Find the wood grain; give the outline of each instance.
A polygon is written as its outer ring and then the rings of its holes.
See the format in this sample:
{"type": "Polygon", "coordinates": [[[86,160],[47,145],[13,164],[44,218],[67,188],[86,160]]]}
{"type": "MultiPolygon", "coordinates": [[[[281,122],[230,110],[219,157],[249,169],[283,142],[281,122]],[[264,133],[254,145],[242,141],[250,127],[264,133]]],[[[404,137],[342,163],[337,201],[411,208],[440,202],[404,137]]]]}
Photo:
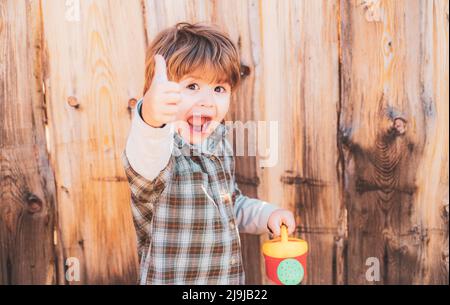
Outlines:
{"type": "Polygon", "coordinates": [[[370,257],[378,258],[381,266],[381,279],[373,284],[448,283],[448,226],[448,215],[441,219],[442,201],[448,188],[448,140],[444,140],[448,132],[448,18],[448,1],[341,1],[342,41],[342,105],[340,113],[340,138],[345,156],[346,204],[348,211],[348,282],[352,284],[372,284],[365,278],[366,260],[370,257]],[[447,272],[444,266],[445,260],[445,243],[447,243],[447,272]]]}
{"type": "Polygon", "coordinates": [[[55,221],[55,198],[54,179],[46,148],[44,101],[42,87],[41,62],[41,19],[38,1],[1,1],[0,6],[0,284],[51,284],[57,282],[57,258],[53,245],[53,236],[55,221]]]}
{"type": "MultiPolygon", "coordinates": [[[[242,87],[234,95],[227,119],[244,123],[251,121],[278,122],[277,143],[270,143],[269,130],[261,130],[261,138],[250,140],[278,155],[275,166],[261,168],[266,152],[260,151],[254,156],[237,157],[237,181],[245,194],[268,201],[295,212],[298,224],[296,235],[307,240],[310,246],[306,284],[448,284],[449,261],[448,250],[448,139],[449,99],[448,0],[289,0],[283,1],[129,0],[126,6],[120,0],[46,1],[6,0],[0,4],[0,284],[135,284],[138,270],[135,235],[130,208],[130,194],[120,158],[129,129],[132,110],[143,90],[145,49],[159,31],[178,22],[213,22],[227,32],[238,45],[245,74],[242,87]],[[67,258],[80,259],[81,282],[66,281],[67,258]],[[366,278],[366,260],[372,256],[380,260],[380,281],[372,282],[366,278]]],[[[268,284],[259,247],[268,237],[241,234],[247,284],[268,284]]]]}
{"type": "Polygon", "coordinates": [[[265,199],[296,212],[298,228],[297,236],[307,240],[310,246],[306,284],[325,284],[338,283],[337,266],[342,260],[334,240],[341,241],[338,230],[342,205],[336,165],[338,154],[336,139],[337,122],[336,109],[339,101],[338,38],[338,9],[336,1],[307,1],[277,2],[265,2],[261,9],[262,50],[261,55],[263,70],[259,107],[262,120],[279,122],[278,163],[273,167],[265,168],[262,172],[261,192],[265,199]]]}
{"type": "MultiPolygon", "coordinates": [[[[254,36],[259,34],[259,23],[253,19],[249,23],[249,16],[254,16],[258,14],[258,3],[235,0],[226,2],[217,2],[214,6],[214,13],[212,17],[212,22],[219,25],[228,34],[238,47],[241,58],[242,71],[248,71],[243,76],[242,85],[233,96],[229,113],[225,120],[234,122],[236,127],[240,124],[252,124],[258,120],[259,110],[257,106],[257,85],[259,81],[256,69],[260,69],[258,55],[260,48],[254,36]]],[[[233,137],[234,150],[236,157],[236,181],[243,194],[252,198],[259,198],[259,172],[257,156],[248,153],[249,146],[256,142],[252,137],[251,131],[247,131],[247,136],[242,139],[238,137],[239,129],[235,127],[233,137]],[[245,153],[241,155],[237,150],[240,139],[245,153]]],[[[264,280],[264,269],[262,269],[263,261],[260,246],[260,236],[241,234],[241,240],[246,278],[246,284],[262,284],[264,280]]]]}
{"type": "Polygon", "coordinates": [[[143,83],[145,44],[141,1],[128,1],[125,7],[121,1],[74,1],[74,5],[80,4],[78,17],[63,1],[43,1],[45,48],[45,84],[47,95],[50,132],[50,153],[57,183],[58,215],[62,234],[61,239],[65,258],[74,257],[80,260],[81,284],[106,283],[135,283],[137,276],[137,261],[135,233],[132,221],[129,189],[120,157],[124,149],[130,122],[128,103],[130,99],[140,97],[143,83]],[[73,102],[76,97],[75,108],[73,102]]]}

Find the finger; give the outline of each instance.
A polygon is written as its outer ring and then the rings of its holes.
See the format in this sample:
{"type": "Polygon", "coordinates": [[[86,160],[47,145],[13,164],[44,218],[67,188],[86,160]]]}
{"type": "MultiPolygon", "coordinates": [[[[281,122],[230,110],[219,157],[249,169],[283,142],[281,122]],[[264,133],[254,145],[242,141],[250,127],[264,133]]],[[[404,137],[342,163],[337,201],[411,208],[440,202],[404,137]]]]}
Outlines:
{"type": "Polygon", "coordinates": [[[163,100],[165,105],[166,104],[170,104],[177,105],[181,100],[181,95],[178,93],[167,93],[169,94],[165,94],[163,100]]]}
{"type": "Polygon", "coordinates": [[[176,119],[176,115],[166,115],[165,118],[165,122],[170,123],[170,122],[174,122],[176,119]]]}
{"type": "Polygon", "coordinates": [[[176,98],[170,98],[172,99],[167,99],[164,101],[164,105],[169,106],[173,106],[178,107],[179,102],[180,104],[180,99],[176,98]]]}
{"type": "Polygon", "coordinates": [[[296,228],[295,220],[292,216],[285,219],[285,222],[284,222],[288,228],[288,234],[293,234],[295,232],[296,228]]]}
{"type": "Polygon", "coordinates": [[[167,70],[166,63],[164,57],[158,54],[157,53],[154,57],[155,65],[153,81],[159,83],[168,81],[167,74],[167,70]]]}
{"type": "Polygon", "coordinates": [[[169,82],[164,83],[164,84],[161,89],[162,92],[165,93],[179,93],[181,92],[181,88],[179,83],[173,82],[167,81],[169,82]]]}
{"type": "Polygon", "coordinates": [[[177,123],[177,129],[188,129],[189,127],[189,123],[183,120],[178,120],[177,123]]]}
{"type": "Polygon", "coordinates": [[[178,110],[178,107],[175,105],[165,105],[161,110],[161,114],[166,115],[173,115],[177,114],[178,110]]]}
{"type": "Polygon", "coordinates": [[[170,123],[175,121],[176,117],[175,115],[160,115],[158,119],[158,120],[164,124],[170,123]]]}
{"type": "Polygon", "coordinates": [[[276,222],[275,220],[275,224],[274,227],[271,228],[273,232],[273,234],[276,238],[276,236],[280,236],[281,234],[281,229],[280,231],[281,224],[281,220],[277,220],[276,222]]]}

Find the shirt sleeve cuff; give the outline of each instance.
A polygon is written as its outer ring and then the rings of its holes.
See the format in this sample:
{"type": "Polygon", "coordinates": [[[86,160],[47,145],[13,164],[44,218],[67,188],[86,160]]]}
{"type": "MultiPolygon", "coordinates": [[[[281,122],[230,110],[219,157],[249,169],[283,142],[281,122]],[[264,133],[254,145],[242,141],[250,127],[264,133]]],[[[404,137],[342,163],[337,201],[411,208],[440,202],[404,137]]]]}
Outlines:
{"type": "Polygon", "coordinates": [[[167,138],[171,136],[174,132],[174,128],[173,124],[165,124],[165,126],[160,128],[153,127],[146,123],[143,119],[141,115],[141,111],[142,103],[143,99],[141,98],[138,102],[136,106],[134,111],[134,115],[132,123],[132,126],[136,133],[143,137],[148,138],[156,139],[167,138]]]}

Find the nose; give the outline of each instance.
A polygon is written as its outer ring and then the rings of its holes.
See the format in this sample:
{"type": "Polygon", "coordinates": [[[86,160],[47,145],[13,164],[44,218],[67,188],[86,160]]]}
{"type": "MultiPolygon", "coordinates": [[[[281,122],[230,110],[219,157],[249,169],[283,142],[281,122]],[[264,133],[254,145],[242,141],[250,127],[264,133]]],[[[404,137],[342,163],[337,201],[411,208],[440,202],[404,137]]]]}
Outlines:
{"type": "Polygon", "coordinates": [[[202,92],[204,93],[200,95],[198,100],[195,104],[195,106],[203,108],[210,108],[214,107],[215,103],[214,102],[214,96],[208,92],[202,92]]]}
{"type": "Polygon", "coordinates": [[[214,106],[214,102],[210,99],[201,99],[197,104],[198,107],[201,107],[210,108],[214,106]]]}
{"type": "Polygon", "coordinates": [[[195,103],[192,110],[194,114],[195,113],[201,113],[205,115],[208,115],[213,116],[215,112],[215,103],[214,103],[212,98],[202,98],[195,103]]]}

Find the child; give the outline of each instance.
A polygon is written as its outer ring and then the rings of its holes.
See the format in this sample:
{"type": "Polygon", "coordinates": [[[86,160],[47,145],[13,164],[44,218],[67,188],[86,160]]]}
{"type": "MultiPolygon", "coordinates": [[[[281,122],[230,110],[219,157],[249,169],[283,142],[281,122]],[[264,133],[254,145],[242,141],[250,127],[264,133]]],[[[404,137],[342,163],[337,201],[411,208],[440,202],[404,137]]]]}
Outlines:
{"type": "Polygon", "coordinates": [[[144,96],[137,104],[123,158],[126,173],[131,189],[132,209],[138,240],[140,263],[140,284],[244,284],[244,279],[239,232],[257,234],[272,232],[274,236],[279,235],[281,223],[287,224],[290,234],[296,229],[293,213],[265,202],[242,195],[235,182],[234,161],[230,145],[225,138],[228,130],[222,123],[229,107],[231,93],[240,84],[240,61],[237,49],[228,36],[213,27],[199,24],[180,23],[159,33],[147,51],[144,96]]]}

